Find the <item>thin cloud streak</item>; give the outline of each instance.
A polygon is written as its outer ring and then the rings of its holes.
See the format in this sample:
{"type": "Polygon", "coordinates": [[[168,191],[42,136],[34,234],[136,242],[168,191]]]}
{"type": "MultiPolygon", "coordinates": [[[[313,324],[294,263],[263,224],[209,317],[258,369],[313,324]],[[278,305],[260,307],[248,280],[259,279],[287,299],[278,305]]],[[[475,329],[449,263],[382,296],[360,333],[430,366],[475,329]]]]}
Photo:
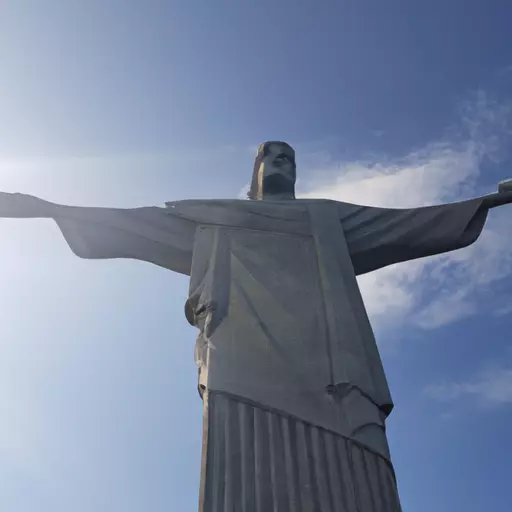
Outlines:
{"type": "Polygon", "coordinates": [[[512,404],[512,367],[502,367],[484,371],[479,373],[475,378],[467,381],[430,384],[424,391],[425,396],[438,401],[446,403],[450,403],[467,399],[475,399],[480,406],[496,406],[512,404]]]}

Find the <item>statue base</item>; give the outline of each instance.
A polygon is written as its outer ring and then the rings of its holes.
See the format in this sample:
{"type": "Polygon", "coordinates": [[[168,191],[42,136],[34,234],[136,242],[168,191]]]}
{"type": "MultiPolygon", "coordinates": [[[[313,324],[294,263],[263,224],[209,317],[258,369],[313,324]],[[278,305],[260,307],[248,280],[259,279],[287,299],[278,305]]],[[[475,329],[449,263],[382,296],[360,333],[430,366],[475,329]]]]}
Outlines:
{"type": "Polygon", "coordinates": [[[401,512],[394,472],[388,460],[351,440],[275,411],[268,410],[229,394],[203,390],[204,414],[200,499],[199,512],[401,512]]]}

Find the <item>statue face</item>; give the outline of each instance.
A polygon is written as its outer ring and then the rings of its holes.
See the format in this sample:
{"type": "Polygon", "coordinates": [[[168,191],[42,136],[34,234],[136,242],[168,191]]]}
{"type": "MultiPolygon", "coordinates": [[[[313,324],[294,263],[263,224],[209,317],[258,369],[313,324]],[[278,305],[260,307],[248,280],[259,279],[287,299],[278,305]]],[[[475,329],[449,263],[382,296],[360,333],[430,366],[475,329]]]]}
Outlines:
{"type": "Polygon", "coordinates": [[[264,181],[266,177],[274,175],[280,175],[287,181],[295,182],[295,153],[291,147],[282,143],[268,143],[264,149],[264,156],[260,165],[259,174],[261,177],[260,182],[264,181]]]}
{"type": "Polygon", "coordinates": [[[265,197],[294,198],[294,189],[296,178],[295,152],[288,144],[281,142],[267,142],[261,146],[258,152],[257,163],[255,170],[251,192],[253,199],[264,199],[265,197]]]}

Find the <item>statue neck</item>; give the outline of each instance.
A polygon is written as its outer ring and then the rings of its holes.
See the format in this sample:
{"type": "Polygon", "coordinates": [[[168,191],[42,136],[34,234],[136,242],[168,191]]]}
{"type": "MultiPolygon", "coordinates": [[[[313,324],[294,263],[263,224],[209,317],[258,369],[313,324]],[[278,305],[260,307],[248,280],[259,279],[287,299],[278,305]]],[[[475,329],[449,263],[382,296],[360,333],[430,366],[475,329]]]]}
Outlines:
{"type": "Polygon", "coordinates": [[[263,200],[277,201],[286,200],[294,200],[296,196],[292,193],[288,192],[286,193],[279,193],[275,194],[271,193],[264,193],[260,199],[263,200]]]}

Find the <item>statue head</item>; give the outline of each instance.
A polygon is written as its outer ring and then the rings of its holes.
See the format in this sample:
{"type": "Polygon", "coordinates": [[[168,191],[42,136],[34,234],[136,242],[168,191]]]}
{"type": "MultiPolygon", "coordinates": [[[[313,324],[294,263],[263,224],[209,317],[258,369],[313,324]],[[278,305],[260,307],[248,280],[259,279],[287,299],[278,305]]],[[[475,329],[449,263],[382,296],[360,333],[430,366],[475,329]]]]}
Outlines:
{"type": "Polygon", "coordinates": [[[251,186],[247,196],[254,200],[274,199],[278,200],[287,199],[295,199],[295,189],[296,173],[295,152],[290,145],[284,142],[274,141],[270,141],[264,143],[259,146],[257,155],[255,161],[251,186]]]}

